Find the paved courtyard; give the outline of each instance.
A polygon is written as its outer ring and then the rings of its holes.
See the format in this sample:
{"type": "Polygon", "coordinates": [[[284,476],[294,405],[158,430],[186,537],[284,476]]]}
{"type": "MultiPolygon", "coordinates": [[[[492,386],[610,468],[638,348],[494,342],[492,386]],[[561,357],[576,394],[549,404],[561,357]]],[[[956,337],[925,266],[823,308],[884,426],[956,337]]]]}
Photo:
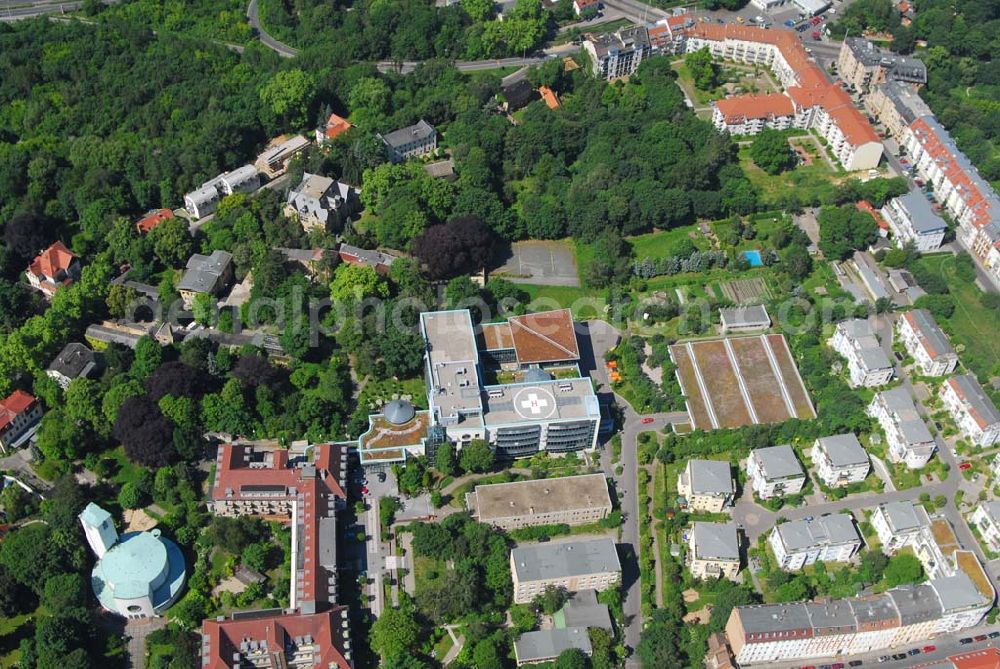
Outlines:
{"type": "Polygon", "coordinates": [[[569,243],[561,241],[524,241],[511,244],[510,250],[504,253],[499,259],[502,264],[491,273],[495,276],[501,276],[515,283],[526,283],[555,286],[579,287],[580,283],[577,270],[574,250],[569,243]]]}

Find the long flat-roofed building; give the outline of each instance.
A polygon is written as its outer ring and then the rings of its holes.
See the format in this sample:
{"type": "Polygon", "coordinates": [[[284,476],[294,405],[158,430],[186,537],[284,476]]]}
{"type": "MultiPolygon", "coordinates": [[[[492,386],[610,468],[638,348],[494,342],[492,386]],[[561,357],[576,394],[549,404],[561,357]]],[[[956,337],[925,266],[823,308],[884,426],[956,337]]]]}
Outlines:
{"type": "Polygon", "coordinates": [[[877,420],[885,433],[889,449],[889,459],[895,463],[905,463],[909,469],[920,469],[928,463],[936,448],[934,439],[919,413],[912,397],[905,387],[897,387],[877,393],[867,408],[867,413],[877,420]]]}
{"type": "Polygon", "coordinates": [[[733,503],[735,492],[735,486],[729,461],[690,459],[678,478],[678,494],[685,499],[688,508],[694,511],[717,513],[733,503]]]}
{"type": "Polygon", "coordinates": [[[935,213],[921,191],[915,189],[903,196],[890,199],[880,211],[889,225],[896,245],[901,248],[911,243],[917,251],[926,252],[937,250],[942,244],[947,228],[945,221],[935,213]]]}
{"type": "Polygon", "coordinates": [[[816,472],[821,481],[829,487],[840,487],[864,481],[871,469],[871,465],[869,456],[853,433],[846,433],[817,439],[812,450],[812,460],[816,468],[816,472]]]}
{"type": "Polygon", "coordinates": [[[567,627],[569,628],[540,630],[523,634],[513,643],[517,667],[546,662],[554,662],[562,652],[571,649],[578,649],[589,658],[593,653],[587,627],[567,627]]]}
{"type": "Polygon", "coordinates": [[[776,496],[796,495],[801,491],[806,479],[805,473],[790,444],[751,450],[747,463],[747,474],[755,493],[762,499],[769,499],[776,496]]]}
{"type": "Polygon", "coordinates": [[[528,603],[549,586],[562,588],[569,592],[589,589],[603,590],[619,583],[621,578],[621,566],[614,541],[607,538],[579,541],[543,543],[517,547],[512,550],[510,558],[515,603],[528,603]]]}
{"type": "Polygon", "coordinates": [[[897,331],[906,349],[920,367],[924,375],[939,376],[951,373],[957,365],[958,357],[948,338],[940,328],[931,314],[925,309],[915,309],[902,314],[897,322],[897,331]]]}
{"type": "Polygon", "coordinates": [[[467,506],[475,520],[508,530],[531,526],[556,524],[579,525],[597,522],[607,517],[613,511],[606,478],[601,473],[595,474],[484,485],[477,486],[474,491],[466,495],[467,506]]]}
{"type": "Polygon", "coordinates": [[[771,320],[764,305],[750,305],[720,309],[720,320],[721,332],[725,334],[766,330],[771,326],[771,320]]]}
{"type": "Polygon", "coordinates": [[[797,520],[779,524],[774,527],[768,539],[780,568],[787,571],[797,571],[818,561],[827,562],[845,562],[851,559],[862,546],[862,540],[850,514],[833,514],[810,520],[797,520]]]}
{"type": "Polygon", "coordinates": [[[963,435],[970,439],[973,444],[981,448],[993,445],[1000,439],[1000,412],[979,383],[975,376],[971,374],[952,376],[943,383],[941,397],[963,435]]]}
{"type": "Polygon", "coordinates": [[[859,319],[852,319],[838,323],[829,344],[833,349],[846,358],[850,382],[853,387],[875,387],[884,385],[892,379],[894,374],[894,367],[880,344],[867,320],[859,319]]]}

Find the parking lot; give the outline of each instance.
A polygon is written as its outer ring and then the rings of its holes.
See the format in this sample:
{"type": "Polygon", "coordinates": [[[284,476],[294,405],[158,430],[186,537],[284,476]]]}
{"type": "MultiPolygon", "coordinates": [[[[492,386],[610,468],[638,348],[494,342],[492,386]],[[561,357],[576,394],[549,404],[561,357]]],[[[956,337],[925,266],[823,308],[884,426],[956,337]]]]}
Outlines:
{"type": "Polygon", "coordinates": [[[581,284],[577,272],[575,253],[573,249],[568,243],[559,241],[525,241],[512,243],[510,249],[499,257],[500,266],[490,273],[495,276],[501,276],[515,283],[527,283],[543,285],[577,287],[581,284]]]}

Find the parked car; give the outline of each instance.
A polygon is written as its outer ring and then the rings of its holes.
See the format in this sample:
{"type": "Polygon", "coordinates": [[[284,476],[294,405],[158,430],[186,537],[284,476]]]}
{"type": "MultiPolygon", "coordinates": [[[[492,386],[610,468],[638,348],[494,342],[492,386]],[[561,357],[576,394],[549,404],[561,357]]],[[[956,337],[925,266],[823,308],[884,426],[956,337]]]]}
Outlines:
{"type": "Polygon", "coordinates": [[[821,23],[823,19],[820,17],[814,17],[810,22],[813,26],[817,26],[821,23]]]}
{"type": "Polygon", "coordinates": [[[999,637],[1000,637],[1000,632],[996,631],[995,631],[993,632],[992,632],[987,635],[989,639],[995,639],[999,637]]]}
{"type": "Polygon", "coordinates": [[[974,639],[970,638],[963,638],[958,642],[962,645],[967,645],[972,643],[974,639]]]}
{"type": "Polygon", "coordinates": [[[386,473],[384,472],[378,472],[377,477],[378,481],[381,482],[385,482],[387,477],[386,473]]]}
{"type": "Polygon", "coordinates": [[[856,667],[864,665],[862,664],[864,663],[860,660],[851,660],[853,661],[848,662],[848,666],[852,667],[856,667]]]}
{"type": "Polygon", "coordinates": [[[831,665],[831,669],[844,669],[845,665],[842,663],[835,663],[831,665]]]}
{"type": "Polygon", "coordinates": [[[367,495],[369,494],[369,490],[366,486],[362,486],[361,488],[361,492],[363,495],[367,495]]]}
{"type": "Polygon", "coordinates": [[[784,22],[785,27],[794,27],[795,25],[795,21],[791,19],[789,19],[784,22]]]}
{"type": "Polygon", "coordinates": [[[821,34],[817,31],[813,31],[811,34],[812,39],[817,41],[821,39],[821,34]]]}
{"type": "Polygon", "coordinates": [[[971,463],[965,462],[964,462],[959,465],[959,469],[963,471],[969,470],[972,466],[971,463]]]}
{"type": "Polygon", "coordinates": [[[923,646],[922,651],[924,653],[930,653],[936,651],[936,646],[934,645],[928,645],[924,647],[923,646]]]}
{"type": "Polygon", "coordinates": [[[878,658],[878,662],[881,663],[887,662],[891,659],[890,656],[886,655],[878,658]]]}
{"type": "Polygon", "coordinates": [[[645,417],[641,419],[641,423],[644,424],[649,424],[655,421],[653,417],[645,417]]]}
{"type": "Polygon", "coordinates": [[[809,24],[805,24],[798,26],[795,30],[800,33],[803,32],[809,28],[809,24]]]}
{"type": "Polygon", "coordinates": [[[987,639],[987,635],[983,634],[974,637],[974,641],[980,642],[982,641],[986,641],[987,639]]]}
{"type": "Polygon", "coordinates": [[[920,649],[915,648],[908,651],[907,650],[907,655],[912,656],[918,655],[922,652],[921,651],[920,649]]]}
{"type": "Polygon", "coordinates": [[[895,660],[902,660],[907,658],[907,655],[902,653],[899,653],[892,655],[892,659],[895,660]]]}

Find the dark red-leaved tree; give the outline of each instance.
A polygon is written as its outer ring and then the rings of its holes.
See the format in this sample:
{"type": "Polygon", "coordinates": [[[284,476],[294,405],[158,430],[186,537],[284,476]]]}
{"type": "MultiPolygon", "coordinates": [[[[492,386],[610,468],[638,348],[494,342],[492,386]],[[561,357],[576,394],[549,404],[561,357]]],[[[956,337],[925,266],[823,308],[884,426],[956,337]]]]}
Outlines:
{"type": "Polygon", "coordinates": [[[123,444],[126,456],[134,463],[156,468],[172,463],[179,458],[172,441],[173,429],[171,421],[163,415],[158,406],[146,396],[131,397],[123,403],[118,412],[112,433],[115,438],[123,444]]]}
{"type": "Polygon", "coordinates": [[[454,219],[445,224],[432,226],[428,228],[418,237],[413,240],[412,247],[413,254],[421,261],[431,279],[444,279],[477,272],[486,265],[492,257],[496,240],[494,232],[476,216],[463,216],[454,219]]]}

